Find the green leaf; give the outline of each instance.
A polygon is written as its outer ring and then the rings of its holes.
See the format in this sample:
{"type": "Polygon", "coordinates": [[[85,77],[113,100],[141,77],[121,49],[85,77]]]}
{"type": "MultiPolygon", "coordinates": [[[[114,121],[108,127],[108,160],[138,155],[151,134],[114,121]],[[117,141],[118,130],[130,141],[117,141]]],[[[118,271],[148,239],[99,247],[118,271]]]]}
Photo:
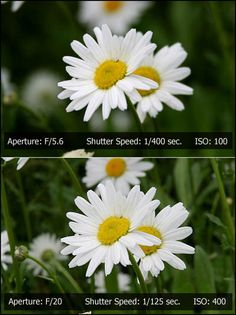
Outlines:
{"type": "Polygon", "coordinates": [[[207,253],[204,250],[204,249],[199,246],[196,246],[196,252],[194,256],[194,261],[195,269],[194,267],[195,273],[195,281],[197,292],[202,293],[212,293],[216,292],[215,284],[214,273],[211,261],[210,260],[207,253]]]}
{"type": "Polygon", "coordinates": [[[190,160],[188,159],[177,159],[175,166],[174,172],[175,182],[176,189],[179,200],[181,200],[187,208],[191,203],[192,198],[191,187],[192,187],[190,177],[190,160]]]}
{"type": "Polygon", "coordinates": [[[172,292],[177,293],[194,293],[195,291],[193,277],[193,272],[191,268],[190,267],[186,267],[188,268],[182,271],[177,271],[175,272],[175,276],[173,282],[172,288],[172,292]]]}
{"type": "Polygon", "coordinates": [[[218,226],[223,228],[225,229],[226,227],[219,218],[214,215],[210,213],[205,213],[205,217],[206,215],[207,217],[210,221],[218,226]]]}

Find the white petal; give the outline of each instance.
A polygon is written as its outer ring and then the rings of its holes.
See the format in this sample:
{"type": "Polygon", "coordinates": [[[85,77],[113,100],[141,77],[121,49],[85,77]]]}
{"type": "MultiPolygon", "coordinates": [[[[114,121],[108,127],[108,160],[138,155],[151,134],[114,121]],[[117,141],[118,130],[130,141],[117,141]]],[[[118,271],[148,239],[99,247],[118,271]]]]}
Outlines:
{"type": "Polygon", "coordinates": [[[105,92],[98,90],[92,97],[87,107],[84,117],[84,121],[89,121],[89,120],[100,105],[102,104],[104,95],[105,92]]]}

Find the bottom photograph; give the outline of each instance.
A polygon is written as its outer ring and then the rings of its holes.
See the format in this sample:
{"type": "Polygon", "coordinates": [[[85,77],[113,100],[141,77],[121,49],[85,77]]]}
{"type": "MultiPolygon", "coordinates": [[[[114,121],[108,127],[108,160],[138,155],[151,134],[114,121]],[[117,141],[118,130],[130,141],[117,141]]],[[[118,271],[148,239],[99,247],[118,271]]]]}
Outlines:
{"type": "Polygon", "coordinates": [[[234,273],[235,229],[234,222],[235,160],[228,158],[217,159],[211,158],[98,158],[23,158],[2,158],[1,165],[1,314],[235,314],[235,277],[234,273]]]}

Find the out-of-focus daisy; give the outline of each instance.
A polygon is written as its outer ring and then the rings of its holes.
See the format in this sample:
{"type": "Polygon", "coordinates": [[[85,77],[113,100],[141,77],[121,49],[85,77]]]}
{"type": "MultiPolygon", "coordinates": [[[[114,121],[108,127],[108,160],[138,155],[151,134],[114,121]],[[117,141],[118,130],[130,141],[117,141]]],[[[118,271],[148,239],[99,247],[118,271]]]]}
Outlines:
{"type": "Polygon", "coordinates": [[[156,215],[152,213],[144,218],[142,225],[138,227],[138,230],[155,236],[161,239],[161,244],[149,247],[150,246],[140,246],[146,255],[141,258],[140,265],[139,265],[145,279],[147,277],[149,270],[153,276],[158,276],[159,272],[164,269],[164,262],[166,262],[173,267],[177,269],[182,270],[186,268],[185,263],[178,257],[174,254],[194,254],[195,250],[194,248],[180,241],[192,234],[192,228],[187,226],[183,227],[178,227],[187,219],[189,212],[185,208],[181,202],[171,207],[167,206],[156,215]]]}
{"type": "Polygon", "coordinates": [[[150,5],[150,1],[80,1],[80,8],[78,17],[80,22],[81,21],[84,23],[89,24],[91,27],[100,26],[105,23],[109,26],[112,31],[122,35],[128,30],[129,26],[135,24],[139,19],[144,10],[150,5]]]}
{"type": "MultiPolygon", "coordinates": [[[[17,170],[20,170],[26,163],[29,159],[28,157],[21,157],[23,158],[19,158],[17,162],[17,170]]],[[[7,162],[12,160],[16,158],[14,157],[3,157],[3,161],[4,160],[7,162]]]]}
{"type": "MultiPolygon", "coordinates": [[[[122,272],[117,273],[117,277],[119,292],[128,292],[130,289],[130,276],[122,272]]],[[[95,273],[94,277],[95,281],[95,292],[98,293],[106,293],[105,275],[103,271],[98,271],[100,272],[95,273]]]]}
{"type": "MultiPolygon", "coordinates": [[[[44,233],[40,235],[33,239],[32,243],[30,244],[29,255],[33,257],[46,264],[50,263],[53,259],[62,260],[66,258],[60,254],[61,248],[62,250],[62,245],[59,239],[57,239],[55,235],[47,233],[44,233]]],[[[34,276],[41,274],[46,276],[47,274],[45,270],[33,261],[29,259],[28,259],[24,262],[26,262],[28,269],[32,271],[34,276]]]]}
{"type": "Polygon", "coordinates": [[[75,150],[67,152],[61,157],[66,158],[85,158],[92,157],[94,153],[95,152],[85,152],[85,150],[83,149],[77,149],[79,150],[75,150]]]}
{"type": "Polygon", "coordinates": [[[69,245],[63,249],[61,253],[65,255],[72,254],[75,256],[69,264],[70,268],[83,265],[89,262],[86,274],[89,278],[102,262],[105,266],[105,274],[107,275],[111,273],[113,266],[120,263],[124,266],[130,265],[130,261],[128,255],[128,250],[137,256],[141,257],[145,254],[137,244],[149,246],[160,244],[160,240],[154,236],[135,229],[140,226],[145,216],[151,213],[159,204],[159,200],[152,200],[157,189],[152,188],[145,194],[141,192],[139,186],[135,186],[129,193],[127,197],[116,191],[112,183],[110,182],[105,185],[99,183],[98,188],[101,198],[95,193],[91,189],[87,194],[89,202],[79,196],[75,200],[76,206],[84,213],[68,212],[67,216],[71,221],[69,225],[75,235],[62,238],[62,242],[69,245]]]}
{"type": "Polygon", "coordinates": [[[130,129],[131,123],[131,116],[129,112],[114,111],[111,118],[111,122],[113,126],[115,131],[124,131],[130,129]]]}
{"type": "Polygon", "coordinates": [[[11,83],[10,79],[10,75],[9,70],[5,68],[1,68],[1,85],[3,98],[3,102],[7,104],[9,104],[14,97],[15,95],[15,88],[13,84],[11,83]]]}
{"type": "Polygon", "coordinates": [[[55,109],[56,101],[59,90],[57,86],[57,82],[59,81],[59,77],[55,74],[47,70],[40,70],[29,76],[29,77],[24,85],[22,95],[22,99],[25,105],[26,106],[33,110],[38,111],[45,113],[53,112],[55,109]]]}
{"type": "Polygon", "coordinates": [[[145,161],[141,158],[121,158],[93,158],[88,160],[86,164],[86,175],[82,180],[89,188],[94,186],[99,183],[105,183],[111,180],[114,184],[117,190],[124,194],[128,193],[130,189],[130,185],[135,185],[140,184],[139,177],[145,177],[145,171],[149,170],[153,167],[153,163],[145,161]]]}
{"type": "Polygon", "coordinates": [[[66,109],[68,112],[80,110],[87,106],[84,117],[84,121],[88,121],[101,104],[102,106],[102,114],[104,120],[108,118],[112,109],[118,108],[123,111],[127,109],[127,102],[125,96],[126,95],[134,102],[138,102],[141,98],[136,89],[148,90],[159,87],[157,83],[147,78],[139,76],[133,73],[140,65],[142,61],[154,51],[156,45],[150,43],[152,32],[149,31],[142,36],[138,36],[135,29],[130,30],[124,38],[113,35],[107,25],[103,25],[101,29],[97,27],[93,29],[97,40],[96,42],[90,35],[86,34],[82,37],[86,46],[77,41],[73,41],[71,44],[72,49],[77,53],[80,58],[70,57],[67,56],[63,58],[64,62],[70,65],[66,67],[66,70],[73,79],[57,83],[59,87],[66,89],[57,96],[61,99],[70,98],[71,102],[66,109]]]}
{"type": "Polygon", "coordinates": [[[12,263],[12,259],[11,255],[7,254],[10,252],[10,248],[8,236],[7,232],[6,230],[1,232],[1,264],[4,270],[8,269],[7,268],[7,265],[12,263]]]}
{"type": "MultiPolygon", "coordinates": [[[[101,111],[99,109],[94,113],[93,117],[94,118],[89,121],[89,124],[92,131],[100,132],[105,131],[106,127],[106,124],[104,122],[101,111]]],[[[113,115],[109,116],[112,117],[112,116],[113,115]]]]}
{"type": "Polygon", "coordinates": [[[167,104],[171,108],[180,111],[184,109],[183,103],[176,97],[173,95],[189,95],[193,94],[193,89],[184,84],[178,82],[190,75],[191,71],[189,67],[179,67],[188,55],[179,42],[169,47],[169,46],[163,47],[157,54],[147,57],[139,68],[134,73],[153,80],[158,83],[159,87],[148,91],[138,90],[142,97],[142,100],[138,102],[137,112],[142,123],[148,113],[152,117],[156,117],[158,113],[163,110],[163,103],[167,104]]]}
{"type": "MultiPolygon", "coordinates": [[[[14,12],[18,10],[22,5],[25,1],[11,1],[10,0],[11,4],[11,10],[14,12]]],[[[3,4],[9,2],[9,1],[2,1],[1,0],[1,4],[3,4]]]]}
{"type": "MultiPolygon", "coordinates": [[[[110,120],[108,124],[108,126],[112,126],[115,132],[116,131],[124,131],[124,130],[128,131],[131,127],[131,116],[129,111],[124,112],[119,110],[114,110],[110,116],[110,120]]],[[[106,125],[104,122],[101,112],[99,110],[94,113],[93,118],[94,119],[91,119],[89,123],[92,131],[101,132],[106,130],[106,125]]]]}

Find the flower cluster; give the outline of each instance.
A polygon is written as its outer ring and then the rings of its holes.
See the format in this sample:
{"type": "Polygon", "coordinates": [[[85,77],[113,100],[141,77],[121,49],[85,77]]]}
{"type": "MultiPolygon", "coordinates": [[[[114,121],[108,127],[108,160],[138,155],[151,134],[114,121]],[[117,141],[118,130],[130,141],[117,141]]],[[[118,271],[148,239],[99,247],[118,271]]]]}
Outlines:
{"type": "Polygon", "coordinates": [[[94,31],[96,40],[88,34],[83,35],[84,45],[78,41],[71,42],[72,48],[79,58],[66,56],[62,60],[69,65],[65,69],[73,79],[64,81],[58,83],[57,85],[65,89],[57,96],[61,99],[69,98],[72,102],[66,107],[67,112],[76,111],[86,108],[84,120],[88,122],[98,107],[102,106],[102,113],[104,121],[108,118],[112,109],[118,108],[123,111],[127,109],[127,98],[132,103],[137,105],[137,112],[142,123],[148,114],[154,118],[163,108],[163,103],[167,104],[171,108],[179,111],[184,109],[183,103],[173,95],[183,94],[188,95],[193,93],[193,89],[179,82],[190,74],[190,69],[186,67],[179,67],[182,62],[186,59],[187,54],[180,43],[170,46],[166,46],[154,54],[156,45],[151,42],[152,32],[148,31],[144,35],[132,28],[124,37],[113,35],[108,25],[104,24],[101,28],[95,26],[94,31]]]}
{"type": "Polygon", "coordinates": [[[183,204],[179,203],[172,207],[168,206],[155,215],[155,210],[161,202],[158,200],[153,200],[156,192],[156,188],[151,188],[145,195],[137,184],[129,192],[127,196],[116,190],[112,182],[108,182],[104,185],[98,184],[98,190],[101,197],[91,190],[87,192],[88,201],[79,196],[75,200],[76,205],[82,213],[74,212],[68,212],[67,217],[71,220],[69,226],[75,235],[62,238],[62,242],[68,245],[60,252],[64,255],[72,254],[74,257],[69,264],[70,268],[83,265],[89,262],[86,274],[89,278],[101,263],[104,263],[105,269],[105,275],[110,275],[114,265],[120,264],[124,266],[131,264],[129,254],[134,256],[139,263],[140,269],[146,279],[149,270],[153,276],[157,276],[164,267],[163,261],[180,270],[185,269],[185,265],[183,261],[175,255],[180,253],[193,254],[195,249],[179,241],[190,235],[193,230],[189,227],[179,227],[186,219],[188,215],[188,211],[184,208],[183,204]]]}

